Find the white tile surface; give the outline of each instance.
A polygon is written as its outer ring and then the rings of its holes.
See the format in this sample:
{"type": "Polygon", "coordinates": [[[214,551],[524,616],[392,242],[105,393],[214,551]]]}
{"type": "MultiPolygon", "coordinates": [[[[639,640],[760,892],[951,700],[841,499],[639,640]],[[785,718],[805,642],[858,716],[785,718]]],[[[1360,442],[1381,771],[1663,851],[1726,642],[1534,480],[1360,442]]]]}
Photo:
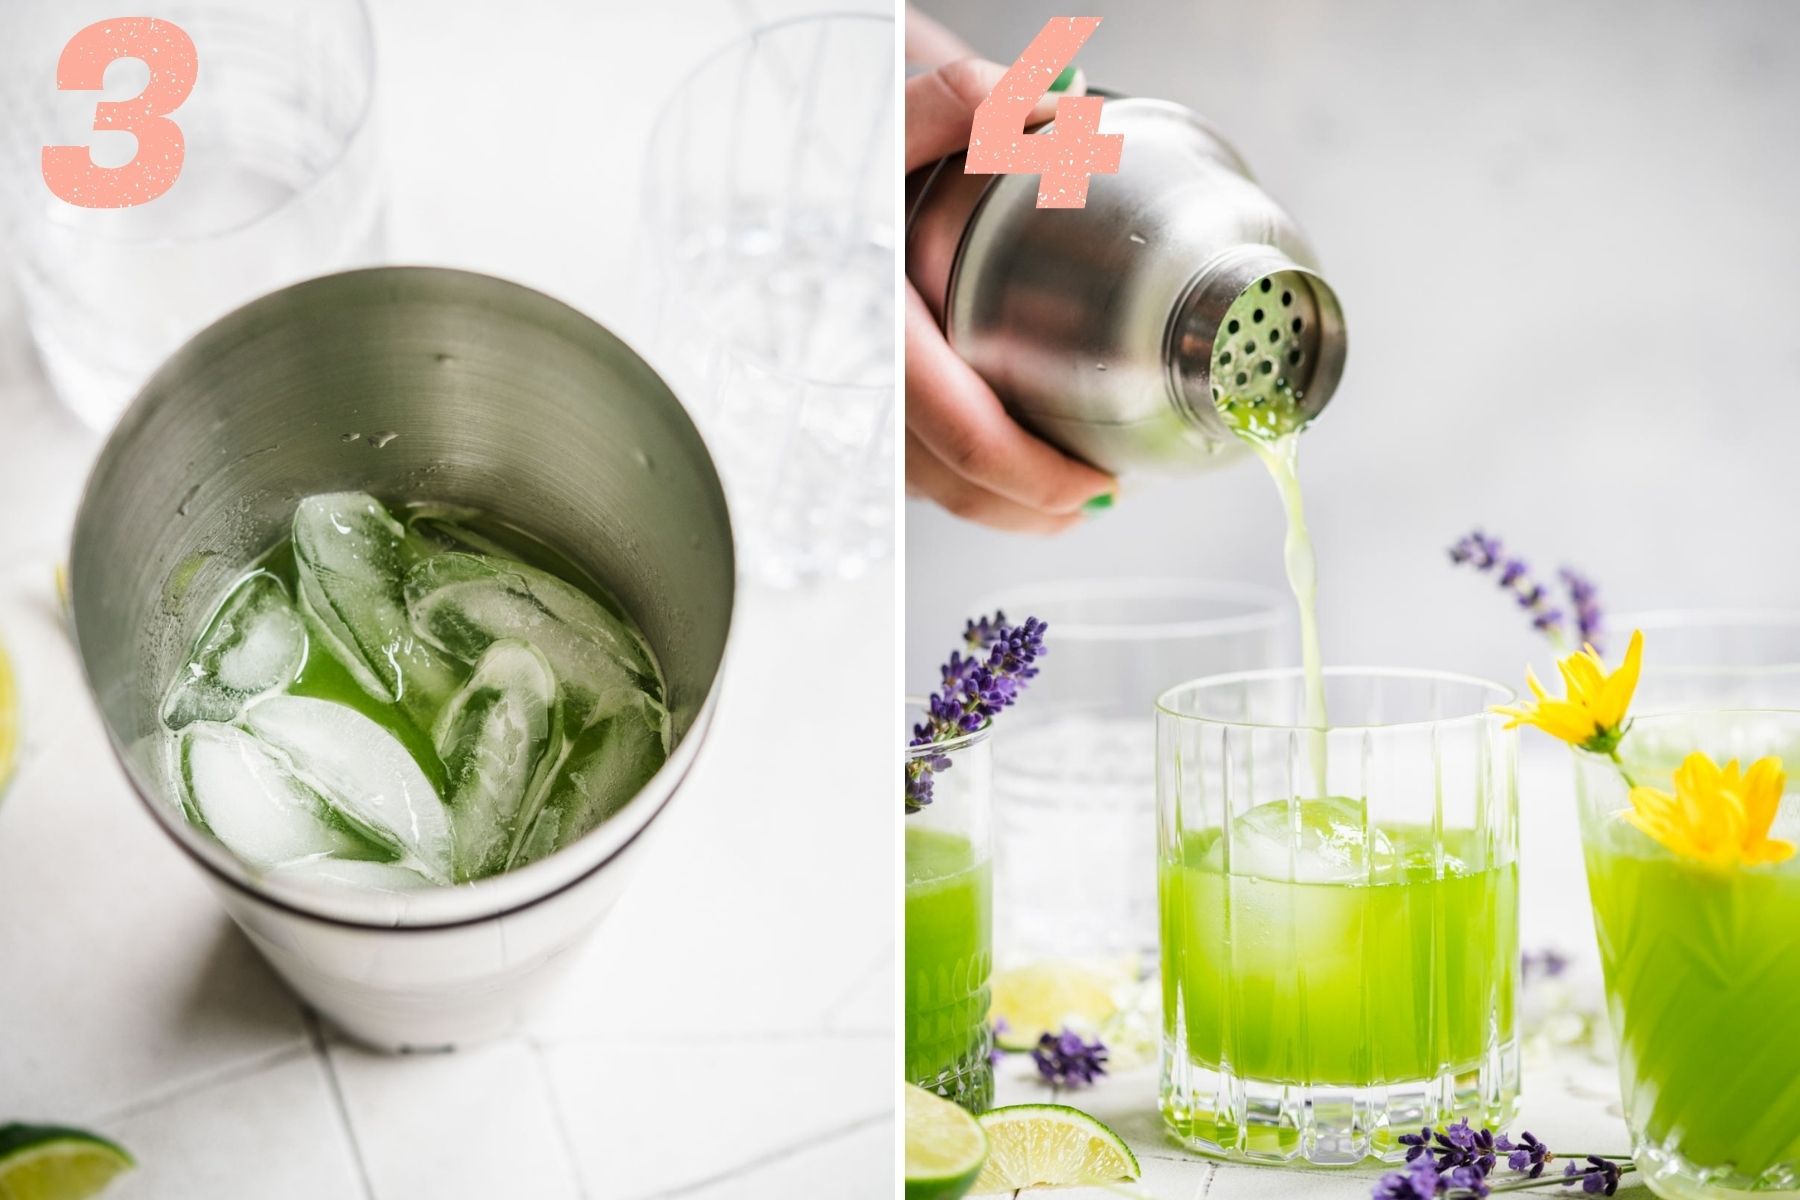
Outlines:
{"type": "MultiPolygon", "coordinates": [[[[609,1037],[572,1041],[544,1047],[546,1063],[588,1193],[614,1200],[638,1200],[677,1195],[774,1169],[785,1161],[893,1118],[893,1057],[891,1037],[761,1036],[730,1026],[731,991],[717,993],[719,1028],[711,1039],[674,1042],[609,1037]]],[[[863,1161],[855,1170],[840,1161],[837,1181],[848,1188],[892,1183],[892,1153],[863,1161]]]]}
{"type": "Polygon", "coordinates": [[[167,1102],[107,1124],[106,1131],[131,1150],[140,1165],[106,1193],[112,1200],[189,1200],[193,1197],[254,1197],[258,1200],[347,1200],[367,1196],[324,1069],[311,1052],[300,1052],[269,1068],[185,1093],[167,1102]]]}
{"type": "Polygon", "coordinates": [[[334,1039],[329,1042],[330,1058],[373,1194],[385,1200],[434,1200],[446,1196],[517,1196],[545,1200],[572,1200],[581,1194],[542,1072],[530,1046],[518,1039],[444,1055],[422,1055],[398,1061],[334,1039]]]}
{"type": "MultiPolygon", "coordinates": [[[[892,1173],[892,997],[893,874],[892,778],[893,572],[800,594],[743,593],[720,710],[708,745],[628,895],[593,941],[529,1036],[440,1058],[384,1059],[322,1041],[116,776],[47,593],[97,439],[57,408],[34,364],[12,293],[0,286],[0,635],[21,658],[30,759],[0,806],[0,1122],[16,1116],[87,1123],[127,1144],[143,1164],[112,1193],[122,1197],[549,1200],[694,1195],[711,1200],[826,1194],[851,1200],[887,1195],[892,1173]]],[[[510,0],[503,21],[475,20],[479,4],[374,0],[391,259],[490,270],[563,297],[632,336],[636,297],[630,272],[639,167],[656,107],[696,60],[759,22],[819,7],[800,0],[692,0],[654,7],[510,0]]]]}

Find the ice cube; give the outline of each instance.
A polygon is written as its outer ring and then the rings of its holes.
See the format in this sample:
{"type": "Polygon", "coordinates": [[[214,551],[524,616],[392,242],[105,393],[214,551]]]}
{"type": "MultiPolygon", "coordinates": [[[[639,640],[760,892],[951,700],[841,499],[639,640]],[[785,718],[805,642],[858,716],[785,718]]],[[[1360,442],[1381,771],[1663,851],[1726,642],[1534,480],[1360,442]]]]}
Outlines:
{"type": "Polygon", "coordinates": [[[435,645],[464,662],[473,662],[497,639],[511,637],[529,642],[545,655],[561,685],[568,718],[577,730],[638,703],[642,695],[660,703],[660,682],[647,646],[622,618],[573,585],[524,564],[483,555],[449,551],[413,566],[405,581],[406,602],[415,628],[435,645]]]}
{"type": "Polygon", "coordinates": [[[664,763],[666,756],[666,715],[660,706],[644,697],[578,737],[519,848],[511,867],[523,866],[543,858],[565,846],[605,821],[628,803],[664,763]]]}
{"type": "Polygon", "coordinates": [[[1346,797],[1331,797],[1290,803],[1284,800],[1260,804],[1232,821],[1225,836],[1212,846],[1208,858],[1213,869],[1229,869],[1230,874],[1301,883],[1363,882],[1371,871],[1393,867],[1395,851],[1389,836],[1378,828],[1365,830],[1364,804],[1346,797]]]}
{"type": "Polygon", "coordinates": [[[455,874],[459,880],[477,879],[504,869],[520,833],[528,800],[538,797],[560,757],[561,738],[556,679],[546,658],[530,645],[514,638],[494,641],[476,663],[472,675],[440,715],[432,736],[448,777],[446,796],[455,842],[455,874]]]}
{"type": "Polygon", "coordinates": [[[335,825],[327,800],[295,775],[281,755],[255,737],[233,726],[194,721],[180,735],[178,781],[188,818],[206,828],[236,856],[252,866],[267,868],[322,854],[363,854],[367,848],[353,835],[335,825]]]}
{"type": "Polygon", "coordinates": [[[492,539],[472,528],[469,523],[481,515],[475,510],[451,504],[425,502],[414,506],[409,510],[406,521],[407,528],[434,551],[452,550],[469,551],[509,560],[517,557],[492,539]]]}
{"type": "Polygon", "coordinates": [[[307,644],[305,627],[279,578],[260,570],[245,577],[220,603],[187,663],[181,669],[165,697],[162,712],[163,722],[174,731],[197,721],[229,722],[237,718],[248,701],[291,682],[304,662],[307,644]]]}
{"type": "Polygon", "coordinates": [[[305,859],[285,864],[272,871],[270,876],[328,888],[345,888],[367,891],[401,893],[431,886],[431,881],[414,869],[397,863],[345,859],[327,856],[305,859]]]}
{"type": "Polygon", "coordinates": [[[403,585],[407,569],[415,557],[403,526],[369,495],[355,492],[318,495],[301,500],[293,520],[293,542],[302,610],[321,641],[369,693],[386,702],[399,702],[415,715],[434,711],[455,688],[455,673],[432,646],[416,636],[408,620],[403,585]]]}
{"type": "Polygon", "coordinates": [[[450,882],[452,863],[452,836],[447,811],[418,764],[390,732],[355,709],[320,699],[279,694],[261,699],[247,707],[243,720],[250,731],[285,754],[294,772],[343,812],[394,840],[403,852],[404,858],[437,883],[450,882]]]}

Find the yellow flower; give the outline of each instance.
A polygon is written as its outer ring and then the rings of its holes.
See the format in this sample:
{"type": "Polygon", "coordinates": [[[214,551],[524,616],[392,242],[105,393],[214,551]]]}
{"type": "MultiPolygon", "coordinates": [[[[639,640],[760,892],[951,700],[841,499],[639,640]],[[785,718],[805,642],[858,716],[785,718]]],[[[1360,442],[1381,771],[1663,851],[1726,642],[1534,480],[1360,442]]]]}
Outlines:
{"type": "Polygon", "coordinates": [[[1601,754],[1612,754],[1625,730],[1626,714],[1640,675],[1643,637],[1641,631],[1634,631],[1621,667],[1609,675],[1601,658],[1591,645],[1557,663],[1567,691],[1567,699],[1551,699],[1533,672],[1527,667],[1527,681],[1535,699],[1519,707],[1498,707],[1493,711],[1511,718],[1506,728],[1528,724],[1572,745],[1601,754]]]}
{"type": "Polygon", "coordinates": [[[1630,789],[1631,808],[1622,814],[1626,820],[1676,854],[1718,867],[1784,862],[1795,854],[1795,847],[1789,842],[1767,836],[1784,791],[1785,775],[1780,759],[1770,756],[1756,761],[1745,773],[1733,759],[1722,769],[1702,751],[1690,753],[1673,775],[1674,795],[1644,785],[1630,789]]]}

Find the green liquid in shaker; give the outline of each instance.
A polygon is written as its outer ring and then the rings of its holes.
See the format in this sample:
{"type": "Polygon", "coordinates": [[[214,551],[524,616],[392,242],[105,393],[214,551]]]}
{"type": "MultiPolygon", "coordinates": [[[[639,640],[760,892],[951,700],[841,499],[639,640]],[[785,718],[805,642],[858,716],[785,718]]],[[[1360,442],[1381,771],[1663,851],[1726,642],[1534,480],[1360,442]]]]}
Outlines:
{"type": "Polygon", "coordinates": [[[420,502],[393,512],[363,493],[337,493],[302,500],[286,537],[229,586],[167,690],[161,711],[170,784],[186,815],[254,869],[331,884],[392,890],[470,881],[527,865],[554,853],[620,810],[662,765],[670,745],[663,679],[651,647],[617,602],[565,558],[523,532],[470,510],[420,502]]]}

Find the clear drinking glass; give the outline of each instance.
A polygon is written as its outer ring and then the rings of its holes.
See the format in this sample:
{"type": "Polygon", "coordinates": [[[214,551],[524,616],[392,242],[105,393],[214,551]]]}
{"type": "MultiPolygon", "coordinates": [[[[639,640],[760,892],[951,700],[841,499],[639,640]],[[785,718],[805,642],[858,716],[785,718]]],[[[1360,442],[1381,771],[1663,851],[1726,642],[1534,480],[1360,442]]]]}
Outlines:
{"type": "MultiPolygon", "coordinates": [[[[992,963],[992,762],[989,732],[986,728],[952,741],[907,749],[908,796],[915,795],[914,771],[928,773],[929,803],[905,815],[905,1077],[979,1114],[993,1101],[988,982],[992,963]]],[[[909,700],[907,730],[923,717],[924,703],[909,700]]]]}
{"type": "Polygon", "coordinates": [[[188,99],[171,114],[185,137],[185,160],[177,181],[163,196],[129,209],[84,209],[57,199],[44,183],[38,162],[43,145],[92,145],[97,164],[119,167],[136,152],[128,132],[93,132],[96,100],[134,97],[149,77],[144,63],[126,59],[109,69],[104,93],[57,90],[57,60],[66,41],[88,24],[118,15],[118,5],[104,0],[29,0],[8,15],[0,84],[7,120],[0,123],[0,220],[31,328],[49,378],[62,399],[91,427],[107,429],[154,368],[200,328],[261,293],[309,276],[375,261],[381,249],[380,203],[371,120],[374,57],[367,11],[360,0],[259,0],[254,5],[213,0],[171,0],[156,6],[155,15],[182,28],[195,44],[200,73],[188,99]]]}
{"type": "Polygon", "coordinates": [[[1513,1115],[1519,1086],[1515,1014],[1518,964],[1516,738],[1489,709],[1512,698],[1509,689],[1478,678],[1413,670],[1336,669],[1325,673],[1330,730],[1302,728],[1303,674],[1296,670],[1253,672],[1180,684],[1159,697],[1157,717],[1158,866],[1162,940],[1163,1028],[1161,1107],[1167,1129],[1193,1151],[1247,1161],[1327,1165],[1401,1157],[1398,1134],[1461,1117],[1498,1126],[1513,1115]]]}
{"type": "Polygon", "coordinates": [[[1155,885],[1143,867],[1155,853],[1155,726],[1150,718],[1155,697],[1182,680],[1268,667],[1289,660],[1293,604],[1284,594],[1251,585],[1174,579],[1072,580],[1020,587],[991,598],[978,611],[1002,610],[1015,619],[1035,616],[1049,623],[1054,656],[1012,709],[994,741],[997,841],[997,954],[1004,965],[1027,965],[1052,960],[1083,965],[1103,978],[1131,979],[1155,969],[1157,938],[1155,885]]]}
{"type": "Polygon", "coordinates": [[[1800,708],[1800,610],[1776,609],[1754,610],[1695,609],[1622,613],[1608,618],[1613,653],[1620,653],[1631,630],[1642,629],[1646,640],[1643,670],[1632,708],[1637,713],[1728,708],[1800,708]]]}
{"type": "Polygon", "coordinates": [[[681,84],[658,119],[646,167],[644,206],[652,352],[696,414],[725,473],[749,570],[766,582],[785,583],[855,574],[891,551],[894,381],[893,20],[888,16],[839,14],[773,23],[710,58],[681,84]]]}
{"type": "MultiPolygon", "coordinates": [[[[1577,753],[1577,777],[1588,880],[1620,1070],[1623,1107],[1639,1169],[1653,1193],[1671,1200],[1759,1200],[1800,1195],[1800,1032],[1792,1014],[1800,986],[1800,859],[1762,866],[1719,868],[1677,856],[1619,817],[1629,807],[1627,784],[1612,761],[1577,753]]],[[[1793,791],[1800,762],[1800,711],[1741,710],[1637,717],[1620,748],[1635,782],[1670,791],[1670,762],[1654,763],[1668,746],[1707,751],[1718,763],[1778,755],[1790,772],[1771,835],[1800,842],[1800,801],[1793,791]]]]}

